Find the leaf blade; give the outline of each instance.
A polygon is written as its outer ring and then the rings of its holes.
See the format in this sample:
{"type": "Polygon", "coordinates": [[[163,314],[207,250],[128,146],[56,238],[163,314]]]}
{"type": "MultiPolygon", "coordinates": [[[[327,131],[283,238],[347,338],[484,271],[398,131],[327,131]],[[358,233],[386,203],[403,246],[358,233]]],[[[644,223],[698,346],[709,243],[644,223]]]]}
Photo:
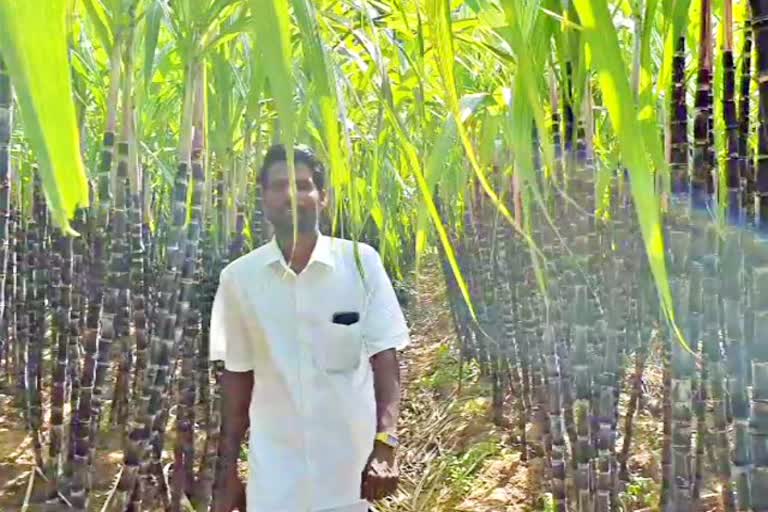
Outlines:
{"type": "Polygon", "coordinates": [[[54,221],[64,232],[73,233],[69,224],[76,208],[88,206],[88,187],[80,150],[80,145],[68,57],[66,15],[67,3],[63,0],[8,0],[0,4],[0,48],[9,70],[15,88],[26,133],[39,162],[39,171],[45,196],[54,221]],[[46,12],[46,16],[40,16],[40,12],[46,12]]]}

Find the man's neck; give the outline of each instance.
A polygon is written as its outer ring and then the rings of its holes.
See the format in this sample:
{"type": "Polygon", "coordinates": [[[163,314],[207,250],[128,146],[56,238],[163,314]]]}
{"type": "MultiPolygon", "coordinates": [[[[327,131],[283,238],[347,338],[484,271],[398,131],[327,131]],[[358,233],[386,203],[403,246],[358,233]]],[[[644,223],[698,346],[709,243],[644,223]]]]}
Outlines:
{"type": "Polygon", "coordinates": [[[276,240],[285,260],[292,269],[298,274],[305,268],[309,261],[320,234],[317,230],[304,233],[301,232],[297,233],[295,241],[293,232],[282,234],[276,234],[276,240]]]}

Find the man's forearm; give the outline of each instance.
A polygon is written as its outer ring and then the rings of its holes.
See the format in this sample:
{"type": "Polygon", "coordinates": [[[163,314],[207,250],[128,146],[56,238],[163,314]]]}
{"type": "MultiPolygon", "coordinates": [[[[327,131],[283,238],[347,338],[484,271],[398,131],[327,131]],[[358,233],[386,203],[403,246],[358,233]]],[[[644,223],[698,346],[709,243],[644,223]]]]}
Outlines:
{"type": "Polygon", "coordinates": [[[222,418],[222,432],[220,442],[220,462],[223,475],[227,475],[236,470],[238,458],[242,441],[249,424],[249,411],[253,381],[253,372],[231,372],[224,370],[222,374],[222,393],[223,397],[222,418]]]}
{"type": "Polygon", "coordinates": [[[371,362],[374,378],[375,397],[377,412],[377,432],[395,433],[399,414],[400,396],[400,382],[399,367],[396,350],[391,349],[379,353],[371,357],[371,362]]]}

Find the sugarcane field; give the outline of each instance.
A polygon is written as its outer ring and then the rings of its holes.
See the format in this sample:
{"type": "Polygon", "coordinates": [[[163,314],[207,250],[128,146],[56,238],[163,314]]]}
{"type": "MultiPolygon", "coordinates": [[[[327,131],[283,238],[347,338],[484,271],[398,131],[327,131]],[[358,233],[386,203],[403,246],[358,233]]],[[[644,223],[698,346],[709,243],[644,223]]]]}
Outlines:
{"type": "Polygon", "coordinates": [[[0,512],[700,512],[768,512],[768,0],[1,0],[0,5],[0,512]]]}

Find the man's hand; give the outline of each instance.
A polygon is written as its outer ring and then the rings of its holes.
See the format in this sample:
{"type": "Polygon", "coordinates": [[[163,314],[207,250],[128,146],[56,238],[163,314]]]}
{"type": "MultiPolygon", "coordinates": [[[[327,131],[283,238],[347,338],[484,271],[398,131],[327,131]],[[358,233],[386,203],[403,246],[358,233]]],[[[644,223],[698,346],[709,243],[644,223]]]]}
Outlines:
{"type": "Polygon", "coordinates": [[[223,481],[220,490],[214,498],[214,505],[213,512],[232,512],[237,511],[242,512],[246,512],[246,501],[245,486],[237,475],[233,473],[223,481]]]}
{"type": "Polygon", "coordinates": [[[362,476],[362,488],[361,490],[362,498],[372,502],[394,494],[398,484],[399,478],[399,473],[394,449],[377,441],[362,476]]]}

